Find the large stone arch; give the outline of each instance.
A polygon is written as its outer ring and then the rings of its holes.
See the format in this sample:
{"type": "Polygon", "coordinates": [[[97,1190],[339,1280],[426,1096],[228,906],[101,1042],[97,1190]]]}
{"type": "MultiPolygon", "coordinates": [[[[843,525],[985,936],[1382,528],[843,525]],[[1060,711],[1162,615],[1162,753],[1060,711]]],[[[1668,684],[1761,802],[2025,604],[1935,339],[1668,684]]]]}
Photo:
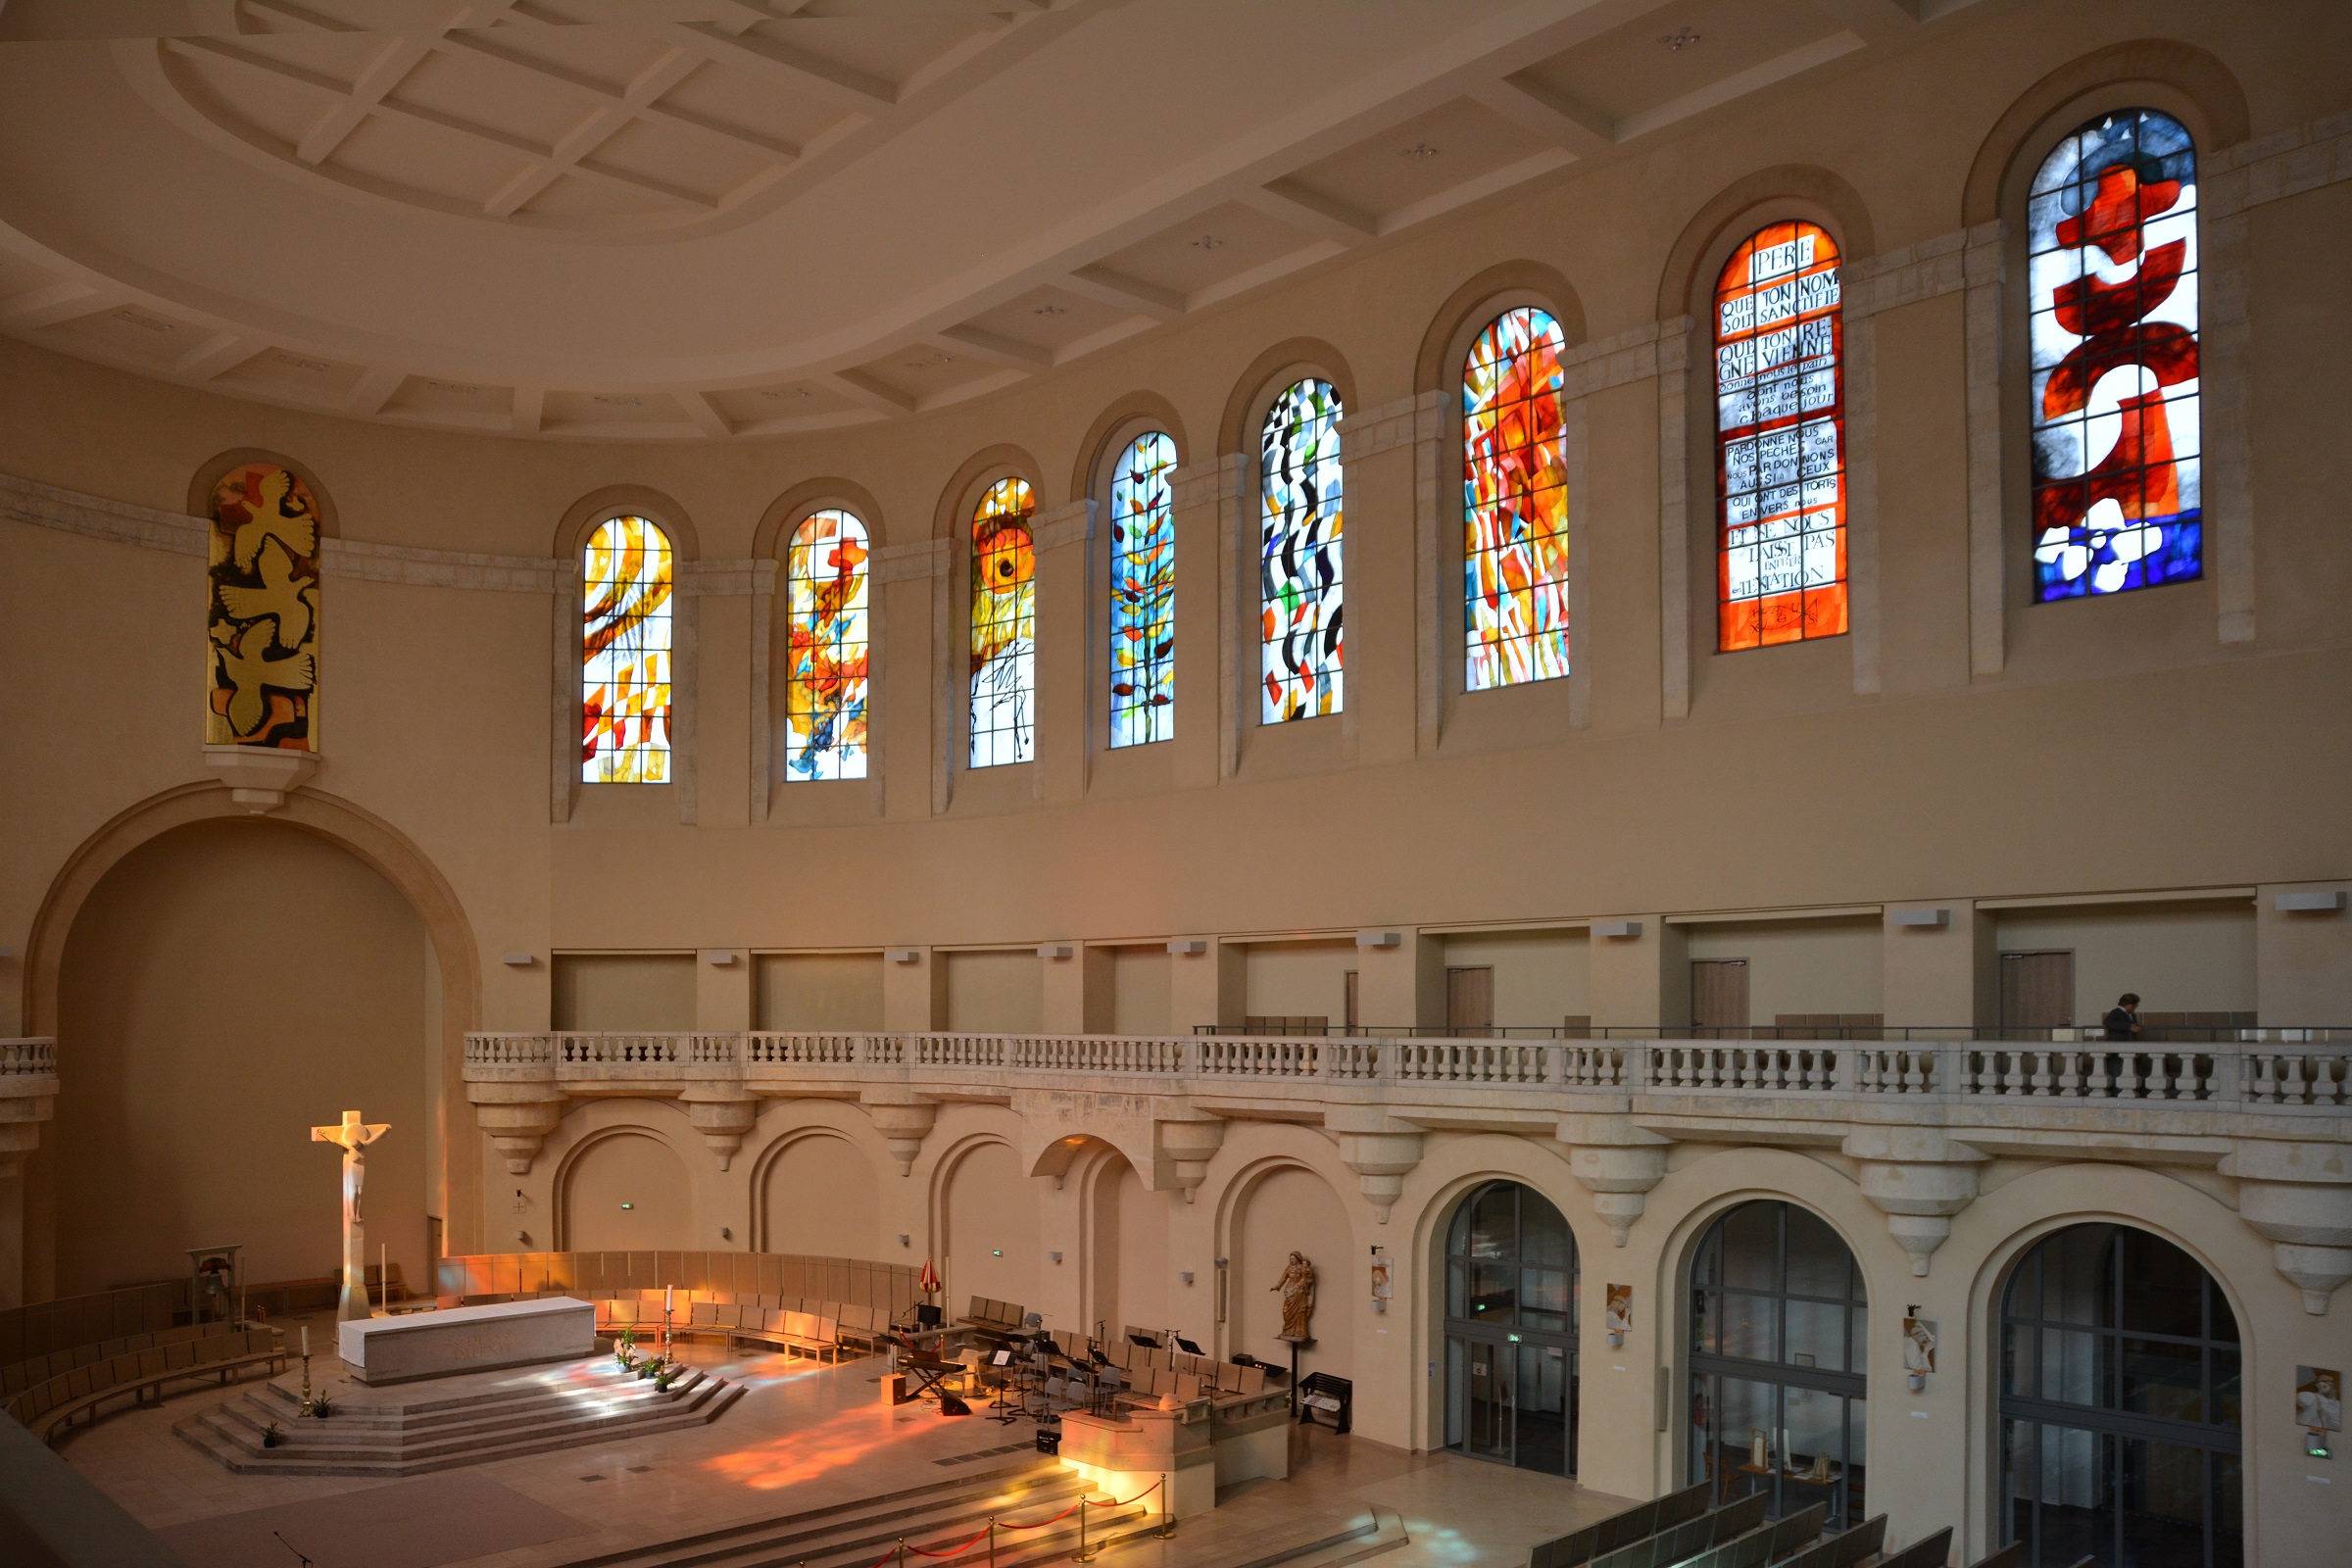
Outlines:
{"type": "MultiPolygon", "coordinates": [[[[401,830],[359,805],[314,788],[296,790],[270,812],[271,821],[324,838],[378,874],[405,899],[423,924],[435,962],[440,995],[439,1058],[444,1125],[440,1169],[429,1175],[444,1194],[445,1246],[450,1253],[478,1250],[483,1246],[479,1129],[475,1109],[461,1093],[466,1033],[480,1026],[482,983],[478,947],[459,894],[423,850],[401,830]]],[[[22,969],[24,1026],[33,1036],[57,1033],[60,978],[65,951],[76,918],[103,878],[136,849],[169,832],[195,823],[243,817],[252,811],[219,782],[178,785],[128,807],[89,835],[65,858],[52,877],[33,920],[22,969]]],[[[41,1298],[55,1289],[54,1242],[44,1225],[27,1230],[43,1238],[37,1249],[27,1241],[25,1298],[41,1298]]],[[[34,1152],[35,1187],[48,1176],[45,1155],[34,1152]]]]}

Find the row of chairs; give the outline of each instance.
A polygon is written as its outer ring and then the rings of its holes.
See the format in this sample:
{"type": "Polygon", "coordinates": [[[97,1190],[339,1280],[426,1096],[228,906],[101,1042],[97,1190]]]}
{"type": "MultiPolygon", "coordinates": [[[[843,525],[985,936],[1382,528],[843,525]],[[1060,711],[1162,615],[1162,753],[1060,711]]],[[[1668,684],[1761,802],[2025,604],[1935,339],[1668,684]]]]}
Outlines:
{"type": "Polygon", "coordinates": [[[0,1367],[0,1400],[12,1399],[34,1385],[100,1361],[108,1361],[124,1354],[234,1332],[234,1325],[213,1322],[158,1329],[151,1332],[136,1333],[64,1348],[0,1367]]]}
{"type": "MultiPolygon", "coordinates": [[[[1948,1568],[1953,1531],[1947,1526],[1897,1551],[1886,1551],[1887,1517],[1884,1513],[1840,1534],[1824,1536],[1826,1506],[1819,1503],[1776,1522],[1763,1520],[1767,1499],[1761,1492],[1710,1509],[1710,1483],[1703,1482],[1625,1510],[1531,1548],[1530,1568],[1948,1568]]],[[[1979,1562],[1974,1568],[2022,1568],[2024,1545],[2020,1544],[2001,1548],[1979,1562]]],[[[2088,1557],[2073,1568],[2086,1568],[2088,1557]]]]}
{"type": "Polygon", "coordinates": [[[1105,1362],[1122,1370],[1131,1391],[1155,1398],[1164,1392],[1185,1399],[1221,1396],[1255,1396],[1268,1391],[1270,1368],[1252,1364],[1245,1365],[1169,1348],[1137,1345],[1132,1338],[1104,1343],[1068,1331],[1056,1331],[1050,1337],[1064,1355],[1073,1360],[1089,1359],[1098,1350],[1105,1362]]]}
{"type": "Polygon", "coordinates": [[[184,1378],[216,1374],[224,1385],[235,1370],[261,1364],[275,1372],[283,1369],[286,1359],[281,1332],[266,1327],[227,1329],[209,1324],[216,1332],[122,1351],[34,1382],[8,1401],[7,1412],[31,1432],[52,1442],[76,1415],[94,1420],[100,1402],[126,1392],[142,1403],[160,1397],[164,1384],[184,1378]]]}
{"type": "Polygon", "coordinates": [[[974,1296],[970,1299],[969,1310],[957,1320],[959,1324],[995,1333],[1013,1333],[1023,1330],[1027,1314],[1025,1306],[1019,1303],[974,1296]]]}
{"type": "MultiPolygon", "coordinates": [[[[822,1358],[838,1359],[842,1348],[871,1349],[892,1327],[882,1307],[772,1296],[702,1291],[673,1295],[670,1321],[674,1333],[691,1336],[722,1335],[732,1344],[743,1340],[822,1358]]],[[[597,1302],[599,1333],[616,1334],[625,1328],[656,1328],[662,1322],[663,1291],[642,1290],[597,1302]]]]}

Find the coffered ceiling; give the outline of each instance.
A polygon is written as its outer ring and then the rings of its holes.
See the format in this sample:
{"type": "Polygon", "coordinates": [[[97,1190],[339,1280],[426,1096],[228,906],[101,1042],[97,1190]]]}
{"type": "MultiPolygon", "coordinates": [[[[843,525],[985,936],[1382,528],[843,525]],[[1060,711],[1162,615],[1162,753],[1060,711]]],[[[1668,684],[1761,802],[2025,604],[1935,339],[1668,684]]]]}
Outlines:
{"type": "Polygon", "coordinates": [[[189,385],[361,417],[538,436],[729,438],[892,418],[990,392],[1575,164],[1604,161],[1745,101],[1919,42],[1962,0],[0,0],[0,330],[69,353],[189,385]]]}

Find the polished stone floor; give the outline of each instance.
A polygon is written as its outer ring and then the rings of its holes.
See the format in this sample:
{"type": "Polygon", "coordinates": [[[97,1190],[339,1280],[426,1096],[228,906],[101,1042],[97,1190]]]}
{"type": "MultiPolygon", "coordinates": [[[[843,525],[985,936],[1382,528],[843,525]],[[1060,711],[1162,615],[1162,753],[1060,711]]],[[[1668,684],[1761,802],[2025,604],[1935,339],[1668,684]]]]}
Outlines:
{"type": "MultiPolygon", "coordinates": [[[[750,1389],[717,1423],[617,1444],[517,1457],[443,1474],[473,1486],[498,1487],[579,1524],[574,1532],[532,1508],[538,1540],[522,1544],[489,1527],[490,1508],[432,1505],[429,1481],[232,1474],[172,1433],[172,1424],[225,1396],[219,1388],[175,1396],[155,1409],[117,1413],[67,1440],[65,1457],[141,1521],[158,1530],[211,1520],[203,1530],[171,1531],[195,1560],[204,1540],[231,1541],[242,1513],[262,1536],[284,1519],[367,1518],[403,1499],[355,1495],[404,1485],[437,1526],[406,1545],[382,1535],[376,1553],[352,1559],[346,1568],[537,1568],[748,1520],[862,1497],[950,1475],[957,1458],[1026,1442],[1030,1427],[943,1417],[926,1401],[888,1410],[877,1401],[877,1361],[833,1365],[689,1346],[685,1357],[750,1389]],[[286,1508],[339,1497],[341,1507],[286,1508]]],[[[1446,1454],[1416,1454],[1318,1429],[1293,1429],[1293,1478],[1229,1487],[1212,1513],[1185,1522],[1174,1541],[1124,1544],[1107,1557],[1137,1568],[1192,1568],[1263,1556],[1270,1542],[1313,1539],[1374,1508],[1400,1514],[1409,1543],[1377,1558],[1384,1568],[1432,1568],[1468,1563],[1524,1564],[1529,1545],[1625,1505],[1567,1482],[1446,1454]]]]}

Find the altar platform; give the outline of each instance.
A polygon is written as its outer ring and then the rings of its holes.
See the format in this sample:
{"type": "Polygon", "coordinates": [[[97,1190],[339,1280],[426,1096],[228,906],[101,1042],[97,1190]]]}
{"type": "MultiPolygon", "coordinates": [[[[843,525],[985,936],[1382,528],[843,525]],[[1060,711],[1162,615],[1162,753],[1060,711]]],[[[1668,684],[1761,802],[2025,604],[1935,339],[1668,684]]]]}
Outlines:
{"type": "Polygon", "coordinates": [[[371,1386],[444,1378],[450,1375],[589,1357],[596,1349],[595,1305],[567,1297],[446,1308],[428,1312],[344,1321],[337,1328],[337,1352],[351,1379],[371,1386]]]}

